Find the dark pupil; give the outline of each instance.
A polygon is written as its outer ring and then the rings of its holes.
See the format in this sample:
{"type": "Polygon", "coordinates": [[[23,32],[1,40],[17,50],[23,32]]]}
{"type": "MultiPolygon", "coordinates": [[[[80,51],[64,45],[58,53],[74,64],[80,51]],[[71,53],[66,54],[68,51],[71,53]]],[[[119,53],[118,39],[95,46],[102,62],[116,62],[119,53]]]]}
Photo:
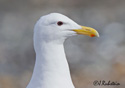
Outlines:
{"type": "Polygon", "coordinates": [[[58,24],[60,26],[64,23],[60,21],[56,24],[58,24]]]}

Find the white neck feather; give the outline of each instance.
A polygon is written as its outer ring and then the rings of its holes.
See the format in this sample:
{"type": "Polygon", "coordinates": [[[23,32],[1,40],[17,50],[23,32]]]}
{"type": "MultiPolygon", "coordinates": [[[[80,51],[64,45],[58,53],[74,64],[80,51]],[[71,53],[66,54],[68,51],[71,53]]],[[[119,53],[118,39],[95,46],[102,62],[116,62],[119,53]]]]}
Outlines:
{"type": "Polygon", "coordinates": [[[40,47],[36,49],[36,61],[33,74],[30,82],[28,86],[26,87],[29,88],[74,88],[74,84],[73,86],[72,81],[70,75],[69,68],[66,58],[64,50],[63,44],[59,44],[48,42],[49,43],[43,42],[38,44],[41,44],[36,47],[40,47]]]}

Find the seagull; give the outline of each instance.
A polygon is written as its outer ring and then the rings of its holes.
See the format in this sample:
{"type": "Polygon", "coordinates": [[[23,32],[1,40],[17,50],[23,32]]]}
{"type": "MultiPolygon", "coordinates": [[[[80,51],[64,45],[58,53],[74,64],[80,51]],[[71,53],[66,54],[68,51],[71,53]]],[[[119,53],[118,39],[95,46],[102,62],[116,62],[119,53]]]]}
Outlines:
{"type": "Polygon", "coordinates": [[[26,88],[75,88],[72,82],[72,79],[71,79],[69,67],[66,57],[63,44],[66,39],[71,36],[78,35],[78,34],[85,35],[92,37],[99,37],[99,33],[94,29],[89,27],[83,26],[80,25],[75,22],[66,16],[62,14],[58,13],[50,13],[50,14],[43,16],[39,19],[35,25],[34,30],[34,39],[33,37],[34,43],[34,47],[36,55],[36,58],[35,65],[31,80],[26,88]]]}

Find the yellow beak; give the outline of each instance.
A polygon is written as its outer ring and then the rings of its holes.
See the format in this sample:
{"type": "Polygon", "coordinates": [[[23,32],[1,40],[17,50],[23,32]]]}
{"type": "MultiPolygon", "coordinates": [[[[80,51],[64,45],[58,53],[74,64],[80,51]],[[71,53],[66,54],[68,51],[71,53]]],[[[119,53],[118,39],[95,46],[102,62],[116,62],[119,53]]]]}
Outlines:
{"type": "Polygon", "coordinates": [[[91,37],[99,37],[99,33],[94,29],[90,27],[82,26],[81,25],[82,29],[73,29],[73,31],[74,31],[78,34],[87,35],[91,37]]]}

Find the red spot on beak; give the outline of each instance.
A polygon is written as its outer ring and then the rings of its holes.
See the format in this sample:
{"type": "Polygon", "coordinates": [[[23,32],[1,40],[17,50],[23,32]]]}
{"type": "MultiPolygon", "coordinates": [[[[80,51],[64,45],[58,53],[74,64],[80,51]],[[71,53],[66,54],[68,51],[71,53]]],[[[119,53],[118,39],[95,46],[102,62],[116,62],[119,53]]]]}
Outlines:
{"type": "Polygon", "coordinates": [[[95,37],[95,35],[93,34],[91,34],[91,37],[95,37]]]}

